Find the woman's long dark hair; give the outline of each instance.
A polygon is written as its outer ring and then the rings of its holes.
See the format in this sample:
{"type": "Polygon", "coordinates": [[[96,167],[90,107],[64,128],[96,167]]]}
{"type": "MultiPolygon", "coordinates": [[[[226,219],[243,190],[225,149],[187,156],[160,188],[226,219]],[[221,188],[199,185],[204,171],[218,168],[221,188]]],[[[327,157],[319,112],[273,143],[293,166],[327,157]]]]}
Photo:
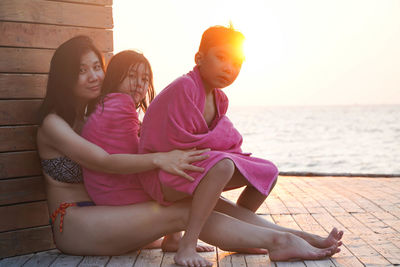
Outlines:
{"type": "Polygon", "coordinates": [[[76,36],[60,45],[56,50],[52,58],[48,78],[46,95],[42,104],[39,110],[39,123],[42,124],[43,120],[49,113],[54,112],[61,117],[72,127],[76,117],[77,107],[77,102],[72,90],[77,84],[82,56],[91,51],[92,51],[96,54],[104,71],[104,60],[102,54],[96,47],[88,36],[76,36]]]}
{"type": "Polygon", "coordinates": [[[94,111],[97,104],[103,104],[104,99],[106,95],[113,92],[117,92],[118,87],[129,74],[129,71],[132,66],[139,66],[140,64],[144,64],[145,68],[149,70],[150,77],[149,78],[149,87],[147,93],[147,97],[137,104],[137,108],[141,108],[144,113],[146,111],[150,103],[155,97],[155,92],[153,84],[153,75],[151,67],[149,62],[143,54],[132,50],[125,50],[113,56],[108,65],[105,77],[103,81],[101,92],[100,96],[95,100],[90,102],[88,106],[88,114],[94,111]]]}

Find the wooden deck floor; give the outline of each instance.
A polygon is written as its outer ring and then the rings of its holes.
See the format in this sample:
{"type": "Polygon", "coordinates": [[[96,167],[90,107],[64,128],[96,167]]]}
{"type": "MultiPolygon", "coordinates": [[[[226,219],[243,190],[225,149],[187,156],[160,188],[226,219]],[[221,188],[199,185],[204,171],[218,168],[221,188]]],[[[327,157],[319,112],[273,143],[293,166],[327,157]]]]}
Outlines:
{"type": "MultiPolygon", "coordinates": [[[[281,225],[325,235],[334,225],[346,231],[343,238],[344,244],[340,253],[331,258],[318,261],[288,262],[271,262],[267,255],[252,255],[236,254],[215,249],[215,252],[201,254],[213,262],[215,266],[247,266],[251,267],[260,266],[394,266],[400,265],[400,178],[308,177],[280,177],[277,186],[258,212],[267,219],[281,225]]],[[[144,250],[119,257],[91,257],[69,256],[62,254],[56,250],[4,259],[0,261],[0,266],[136,266],[173,266],[173,253],[163,253],[159,250],[144,250]]],[[[234,200],[238,197],[239,189],[224,195],[234,200]]]]}

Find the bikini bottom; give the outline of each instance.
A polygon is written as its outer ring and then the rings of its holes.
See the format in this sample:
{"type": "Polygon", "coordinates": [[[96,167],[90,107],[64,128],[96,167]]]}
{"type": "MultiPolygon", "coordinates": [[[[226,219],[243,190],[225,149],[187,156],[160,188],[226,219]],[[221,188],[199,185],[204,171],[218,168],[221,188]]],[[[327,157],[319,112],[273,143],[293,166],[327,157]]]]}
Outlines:
{"type": "Polygon", "coordinates": [[[63,230],[63,222],[64,218],[67,208],[74,206],[80,207],[89,206],[94,206],[95,204],[94,202],[88,201],[84,201],[80,202],[68,203],[65,202],[61,203],[59,207],[51,214],[49,223],[52,225],[53,225],[59,213],[60,215],[60,220],[59,231],[62,232],[63,230]]]}

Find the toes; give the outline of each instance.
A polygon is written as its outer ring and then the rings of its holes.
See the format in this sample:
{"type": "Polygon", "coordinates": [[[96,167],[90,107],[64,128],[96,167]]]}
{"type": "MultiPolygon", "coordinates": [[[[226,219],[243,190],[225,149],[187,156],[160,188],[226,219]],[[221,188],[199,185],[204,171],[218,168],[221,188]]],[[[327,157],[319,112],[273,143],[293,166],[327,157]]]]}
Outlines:
{"type": "Polygon", "coordinates": [[[337,236],[338,232],[337,228],[335,227],[334,227],[331,232],[331,233],[335,238],[337,236]]]}
{"type": "Polygon", "coordinates": [[[341,239],[343,236],[344,232],[343,231],[339,231],[339,232],[337,236],[337,240],[341,240],[341,239]]]}
{"type": "Polygon", "coordinates": [[[198,265],[195,266],[203,267],[212,266],[211,262],[208,261],[204,259],[198,259],[197,262],[198,265]]]}
{"type": "Polygon", "coordinates": [[[196,249],[197,252],[210,252],[214,251],[214,247],[210,246],[197,246],[196,249]]]}
{"type": "Polygon", "coordinates": [[[205,267],[212,266],[212,263],[202,258],[193,258],[195,259],[179,260],[175,260],[175,262],[178,266],[179,265],[190,267],[205,267]]]}

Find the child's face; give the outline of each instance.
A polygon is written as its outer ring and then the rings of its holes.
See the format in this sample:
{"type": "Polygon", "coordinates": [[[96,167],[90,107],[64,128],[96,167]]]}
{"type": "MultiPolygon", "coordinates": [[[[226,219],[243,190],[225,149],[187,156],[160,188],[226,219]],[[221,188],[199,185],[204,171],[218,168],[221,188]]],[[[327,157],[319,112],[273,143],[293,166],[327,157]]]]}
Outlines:
{"type": "Polygon", "coordinates": [[[196,62],[199,67],[202,78],[206,89],[221,88],[227,87],[234,82],[238,75],[240,71],[243,60],[237,52],[238,51],[236,47],[228,44],[211,47],[205,54],[199,51],[196,57],[196,62]]]}
{"type": "Polygon", "coordinates": [[[118,88],[117,92],[129,94],[132,98],[135,104],[137,104],[143,100],[146,96],[149,87],[150,77],[150,73],[148,68],[146,68],[145,64],[141,63],[142,64],[132,65],[130,68],[126,77],[121,83],[118,88]]]}

